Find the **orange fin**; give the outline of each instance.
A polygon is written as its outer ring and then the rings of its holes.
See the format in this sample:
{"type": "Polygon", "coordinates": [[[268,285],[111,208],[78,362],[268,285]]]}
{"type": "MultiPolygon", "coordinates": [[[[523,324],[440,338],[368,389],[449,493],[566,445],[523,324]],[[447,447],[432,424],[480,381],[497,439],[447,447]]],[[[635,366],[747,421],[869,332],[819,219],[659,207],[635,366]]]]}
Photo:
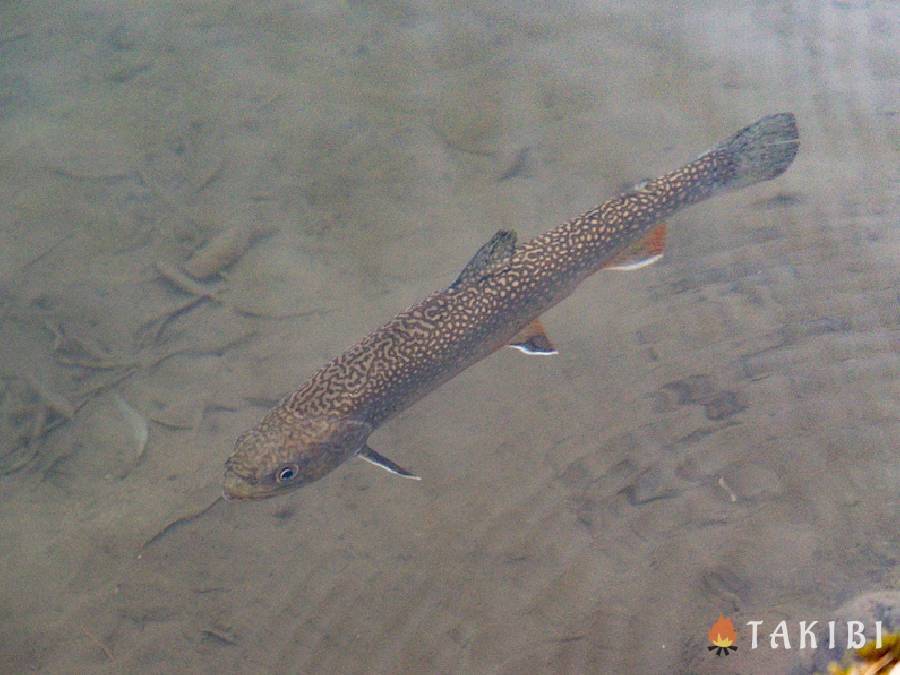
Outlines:
{"type": "Polygon", "coordinates": [[[663,222],[653,228],[642,238],[631,245],[603,266],[603,270],[614,270],[627,271],[639,269],[650,265],[662,258],[665,246],[667,224],[663,222]]]}
{"type": "Polygon", "coordinates": [[[553,355],[558,353],[557,349],[547,336],[544,327],[539,319],[535,319],[512,338],[508,345],[530,355],[553,355]]]}

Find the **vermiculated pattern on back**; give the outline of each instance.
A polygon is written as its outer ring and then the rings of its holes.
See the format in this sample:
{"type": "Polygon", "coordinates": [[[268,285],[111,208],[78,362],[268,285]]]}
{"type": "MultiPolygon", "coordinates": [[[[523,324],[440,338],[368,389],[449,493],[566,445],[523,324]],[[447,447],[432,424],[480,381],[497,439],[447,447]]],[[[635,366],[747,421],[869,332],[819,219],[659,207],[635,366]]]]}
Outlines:
{"type": "MultiPolygon", "coordinates": [[[[798,134],[792,114],[765,117],[680,169],[643,185],[640,189],[609,200],[594,209],[515,248],[511,255],[497,260],[484,269],[466,270],[452,286],[433,294],[396,317],[316,372],[307,383],[281,401],[259,424],[265,432],[316,418],[351,420],[374,428],[480,359],[506,344],[521,328],[571,293],[580,281],[602,267],[627,246],[644,236],[660,221],[680,209],[721,192],[772,178],[785,170],[798,150],[798,134]]],[[[247,465],[243,456],[231,466],[247,465]]],[[[236,452],[253,453],[253,447],[236,452]]]]}
{"type": "Polygon", "coordinates": [[[360,416],[375,425],[415,400],[420,387],[426,393],[443,381],[431,382],[443,369],[451,369],[453,374],[502,345],[528,321],[568,295],[580,280],[662,219],[681,208],[701,200],[728,185],[735,175],[735,155],[718,147],[675,172],[644,184],[643,189],[609,200],[589,212],[520,246],[510,260],[486,279],[451,290],[437,292],[401,314],[317,372],[306,385],[288,397],[282,404],[298,412],[314,415],[332,414],[360,416]],[[490,342],[490,351],[475,347],[489,336],[496,336],[490,342]]]}

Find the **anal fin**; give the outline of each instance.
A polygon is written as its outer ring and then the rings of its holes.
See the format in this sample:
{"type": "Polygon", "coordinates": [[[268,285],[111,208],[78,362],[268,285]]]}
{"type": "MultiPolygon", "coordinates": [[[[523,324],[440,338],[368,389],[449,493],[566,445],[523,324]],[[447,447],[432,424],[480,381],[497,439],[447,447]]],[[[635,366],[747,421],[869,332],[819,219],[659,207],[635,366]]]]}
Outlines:
{"type": "Polygon", "coordinates": [[[609,270],[630,271],[640,269],[650,265],[662,258],[664,252],[666,239],[666,222],[657,225],[639,240],[632,244],[603,266],[602,270],[609,270]]]}
{"type": "Polygon", "coordinates": [[[539,319],[534,319],[510,340],[508,346],[519,350],[529,355],[553,355],[558,353],[556,347],[547,336],[542,323],[539,319]]]}
{"type": "Polygon", "coordinates": [[[417,480],[421,480],[420,477],[407,470],[375,451],[366,444],[356,453],[363,459],[393,474],[406,478],[417,480]]]}

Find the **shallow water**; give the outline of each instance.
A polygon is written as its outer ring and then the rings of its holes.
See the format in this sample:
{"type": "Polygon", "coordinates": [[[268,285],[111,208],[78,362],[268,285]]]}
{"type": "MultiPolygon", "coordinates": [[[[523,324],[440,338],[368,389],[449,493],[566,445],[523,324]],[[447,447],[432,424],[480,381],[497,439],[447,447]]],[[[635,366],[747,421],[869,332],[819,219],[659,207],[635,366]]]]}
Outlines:
{"type": "Polygon", "coordinates": [[[724,662],[708,652],[706,631],[720,612],[743,622],[833,618],[857,596],[897,591],[898,380],[897,9],[890,2],[622,3],[577,2],[542,10],[514,3],[238,3],[78,2],[0,6],[0,438],[0,672],[784,672],[823,664],[833,653],[741,648],[724,662]],[[795,111],[801,127],[801,154],[781,179],[699,205],[671,219],[666,258],[640,273],[599,273],[543,319],[561,355],[537,360],[506,349],[472,368],[376,432],[371,445],[424,477],[421,483],[399,480],[358,460],[291,496],[258,504],[219,502],[223,464],[234,442],[281,395],[379,323],[454,278],[473,252],[500,227],[531,237],[641,180],[675,168],[762,114],[795,111]],[[215,279],[216,297],[198,300],[160,277],[158,265],[179,265],[222,229],[251,223],[269,229],[215,279]]]}

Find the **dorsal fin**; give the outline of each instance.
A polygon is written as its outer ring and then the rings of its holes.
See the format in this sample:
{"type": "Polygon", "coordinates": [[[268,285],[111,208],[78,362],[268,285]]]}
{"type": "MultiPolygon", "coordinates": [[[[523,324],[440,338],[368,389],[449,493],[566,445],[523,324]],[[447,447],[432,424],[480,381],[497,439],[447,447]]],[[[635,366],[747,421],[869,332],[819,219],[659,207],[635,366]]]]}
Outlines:
{"type": "Polygon", "coordinates": [[[665,248],[666,232],[666,222],[657,225],[642,238],[629,246],[605,265],[601,269],[627,271],[639,269],[654,263],[662,257],[665,248]]]}
{"type": "Polygon", "coordinates": [[[540,319],[534,319],[513,337],[507,345],[530,355],[551,355],[559,353],[555,346],[547,336],[543,325],[540,319]]]}
{"type": "Polygon", "coordinates": [[[473,256],[456,279],[450,286],[451,290],[464,284],[476,281],[483,277],[485,271],[504,259],[511,257],[515,250],[517,239],[516,231],[511,230],[499,230],[473,256]]]}

